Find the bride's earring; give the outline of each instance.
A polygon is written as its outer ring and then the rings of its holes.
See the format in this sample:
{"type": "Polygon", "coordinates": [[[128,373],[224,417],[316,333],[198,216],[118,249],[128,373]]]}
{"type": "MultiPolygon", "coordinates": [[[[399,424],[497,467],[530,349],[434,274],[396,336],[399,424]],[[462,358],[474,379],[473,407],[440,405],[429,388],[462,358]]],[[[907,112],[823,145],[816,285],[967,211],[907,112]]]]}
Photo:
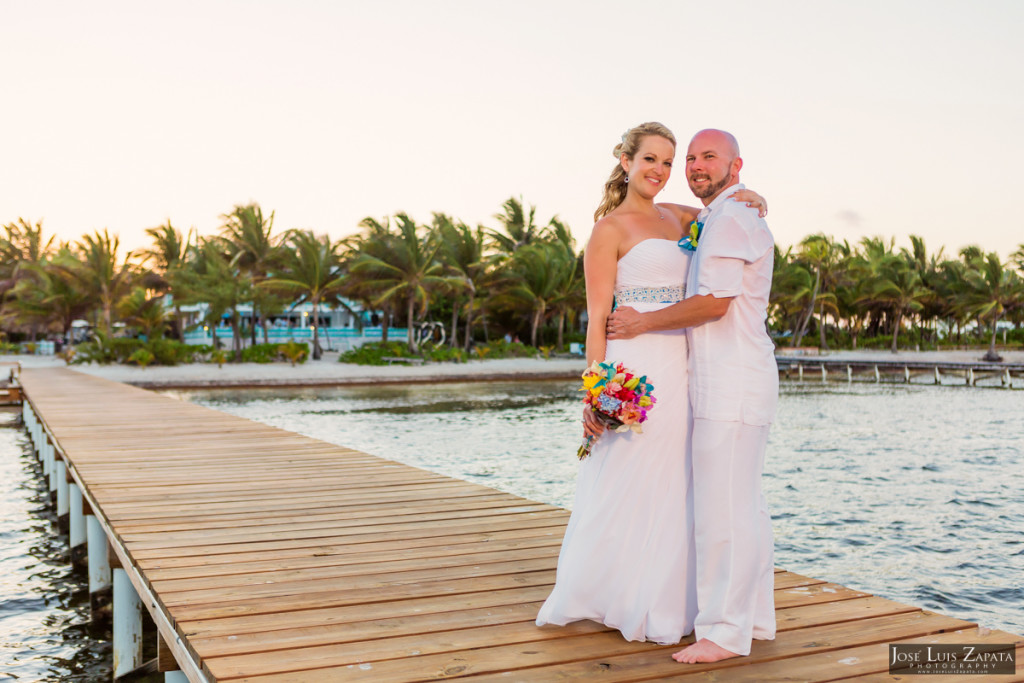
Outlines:
{"type": "Polygon", "coordinates": [[[629,177],[627,174],[625,177],[624,184],[628,184],[629,182],[629,177]]]}

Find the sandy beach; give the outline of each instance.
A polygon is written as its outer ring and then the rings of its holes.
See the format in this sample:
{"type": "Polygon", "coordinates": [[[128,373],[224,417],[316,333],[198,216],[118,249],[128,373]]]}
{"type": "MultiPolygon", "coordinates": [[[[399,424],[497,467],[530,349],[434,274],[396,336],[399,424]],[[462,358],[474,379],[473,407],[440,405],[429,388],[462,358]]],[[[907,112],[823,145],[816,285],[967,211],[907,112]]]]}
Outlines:
{"type": "MultiPolygon", "coordinates": [[[[306,386],[409,382],[502,380],[541,378],[577,378],[586,365],[582,358],[557,358],[553,359],[527,358],[475,360],[464,363],[426,363],[419,365],[362,366],[337,362],[337,354],[328,352],[320,361],[310,361],[294,367],[287,363],[252,363],[226,364],[222,367],[207,363],[142,368],[122,365],[71,365],[74,371],[149,388],[183,388],[265,386],[306,386]]],[[[811,362],[816,358],[864,361],[978,362],[984,354],[983,349],[948,351],[902,351],[896,354],[882,350],[841,351],[804,357],[811,362]]],[[[0,355],[0,362],[19,362],[22,367],[65,367],[64,361],[53,356],[0,355]]],[[[1005,363],[1024,363],[1024,350],[1001,351],[1005,363]]]]}

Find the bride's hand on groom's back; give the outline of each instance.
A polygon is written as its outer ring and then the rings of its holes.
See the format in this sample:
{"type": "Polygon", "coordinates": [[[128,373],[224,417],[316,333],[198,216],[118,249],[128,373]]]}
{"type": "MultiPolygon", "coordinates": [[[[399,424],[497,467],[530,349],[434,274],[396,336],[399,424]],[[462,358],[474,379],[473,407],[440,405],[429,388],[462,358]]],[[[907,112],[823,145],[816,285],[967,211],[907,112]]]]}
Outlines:
{"type": "Polygon", "coordinates": [[[641,316],[634,308],[624,306],[616,309],[608,318],[606,324],[606,338],[610,340],[630,339],[642,333],[641,316]]]}

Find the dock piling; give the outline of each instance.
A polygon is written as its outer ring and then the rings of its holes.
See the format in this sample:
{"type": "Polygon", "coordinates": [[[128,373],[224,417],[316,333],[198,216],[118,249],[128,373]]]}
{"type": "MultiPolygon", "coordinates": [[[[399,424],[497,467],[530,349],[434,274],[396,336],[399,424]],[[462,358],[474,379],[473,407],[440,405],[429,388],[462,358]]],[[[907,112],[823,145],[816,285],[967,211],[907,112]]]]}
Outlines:
{"type": "MultiPolygon", "coordinates": [[[[56,507],[58,528],[62,530],[67,528],[69,520],[70,507],[68,475],[66,462],[60,458],[56,458],[55,467],[54,466],[56,485],[56,507]]],[[[52,445],[50,447],[51,453],[53,450],[52,445]]]]}
{"type": "Polygon", "coordinates": [[[52,499],[56,499],[58,492],[58,488],[57,467],[55,450],[45,434],[41,434],[41,441],[42,447],[46,460],[46,469],[49,479],[49,491],[52,499]]]}
{"type": "Polygon", "coordinates": [[[114,680],[137,669],[143,664],[143,636],[142,603],[126,571],[120,567],[113,571],[113,674],[114,680]]]}
{"type": "Polygon", "coordinates": [[[76,483],[69,483],[69,506],[70,510],[69,531],[69,542],[71,562],[74,568],[81,569],[83,565],[87,564],[87,535],[82,492],[76,483]]]}
{"type": "Polygon", "coordinates": [[[108,558],[107,538],[99,521],[95,515],[89,514],[85,515],[87,538],[87,554],[90,598],[93,621],[97,619],[99,610],[105,601],[104,597],[111,587],[111,570],[108,558]]]}

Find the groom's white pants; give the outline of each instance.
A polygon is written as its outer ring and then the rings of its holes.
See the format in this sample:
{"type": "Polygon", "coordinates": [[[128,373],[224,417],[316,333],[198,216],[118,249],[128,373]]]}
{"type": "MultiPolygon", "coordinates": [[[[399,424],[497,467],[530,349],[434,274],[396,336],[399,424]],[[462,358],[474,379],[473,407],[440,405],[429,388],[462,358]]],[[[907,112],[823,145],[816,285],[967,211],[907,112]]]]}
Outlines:
{"type": "Polygon", "coordinates": [[[706,638],[732,652],[742,655],[750,654],[752,638],[773,639],[775,635],[773,538],[770,518],[761,487],[761,479],[769,427],[695,418],[692,437],[697,594],[698,612],[695,623],[695,639],[706,638]]]}

